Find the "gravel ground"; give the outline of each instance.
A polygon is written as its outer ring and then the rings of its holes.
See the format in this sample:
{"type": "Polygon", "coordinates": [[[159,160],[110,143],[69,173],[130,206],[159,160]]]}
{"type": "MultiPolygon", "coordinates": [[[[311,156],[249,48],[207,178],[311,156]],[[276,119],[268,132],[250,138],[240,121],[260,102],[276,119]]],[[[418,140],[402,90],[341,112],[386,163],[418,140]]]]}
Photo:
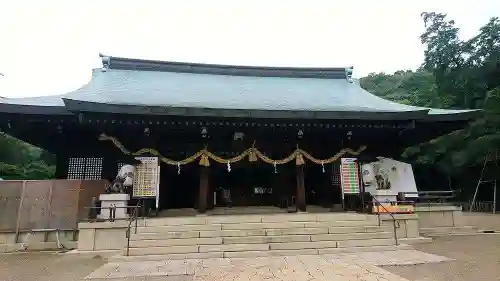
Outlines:
{"type": "Polygon", "coordinates": [[[500,280],[500,235],[496,234],[484,234],[486,235],[464,236],[452,236],[436,238],[433,243],[426,244],[414,245],[417,250],[450,258],[455,260],[452,261],[434,264],[425,264],[409,266],[383,266],[383,268],[391,272],[413,281],[461,281],[480,280],[491,281],[500,280]]]}
{"type": "Polygon", "coordinates": [[[20,254],[8,254],[0,255],[0,281],[7,281],[81,281],[86,276],[105,263],[100,257],[86,257],[68,254],[64,255],[53,253],[22,253],[20,254]]]}
{"type": "MultiPolygon", "coordinates": [[[[443,256],[454,259],[454,261],[432,264],[426,264],[407,266],[383,266],[384,269],[413,281],[461,281],[480,280],[491,281],[500,280],[500,235],[493,234],[489,235],[463,236],[443,237],[437,238],[433,243],[416,245],[415,248],[421,251],[443,256]]],[[[21,254],[0,255],[0,281],[28,281],[32,280],[47,281],[79,281],[105,263],[100,257],[89,257],[66,254],[66,255],[46,253],[25,253],[21,254]]],[[[122,279],[120,280],[171,280],[159,277],[144,279],[140,278],[122,279]]]]}

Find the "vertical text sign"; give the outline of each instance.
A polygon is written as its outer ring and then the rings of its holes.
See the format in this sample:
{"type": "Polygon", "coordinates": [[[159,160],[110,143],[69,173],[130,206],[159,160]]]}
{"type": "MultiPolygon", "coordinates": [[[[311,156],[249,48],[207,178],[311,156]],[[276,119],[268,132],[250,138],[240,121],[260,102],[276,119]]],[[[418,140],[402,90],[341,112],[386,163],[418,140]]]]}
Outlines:
{"type": "Polygon", "coordinates": [[[341,181],[343,194],[360,194],[359,167],[357,161],[356,163],[357,158],[341,158],[341,181]]]}

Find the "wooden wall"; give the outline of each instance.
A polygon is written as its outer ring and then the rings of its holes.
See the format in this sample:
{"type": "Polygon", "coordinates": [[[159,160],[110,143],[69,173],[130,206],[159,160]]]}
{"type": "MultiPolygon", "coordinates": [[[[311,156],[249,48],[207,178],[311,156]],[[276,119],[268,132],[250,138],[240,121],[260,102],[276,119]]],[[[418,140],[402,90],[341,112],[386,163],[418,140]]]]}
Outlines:
{"type": "Polygon", "coordinates": [[[47,229],[76,229],[78,222],[86,217],[88,213],[87,207],[91,204],[92,197],[96,197],[105,192],[106,180],[34,180],[32,181],[0,181],[0,232],[10,232],[18,230],[47,229]]]}

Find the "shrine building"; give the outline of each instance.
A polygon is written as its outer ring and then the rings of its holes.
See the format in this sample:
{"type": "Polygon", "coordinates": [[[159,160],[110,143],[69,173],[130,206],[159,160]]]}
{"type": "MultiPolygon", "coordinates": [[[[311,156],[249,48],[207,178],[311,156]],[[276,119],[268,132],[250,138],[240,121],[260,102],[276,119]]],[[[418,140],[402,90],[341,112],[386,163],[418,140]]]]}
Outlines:
{"type": "Polygon", "coordinates": [[[103,67],[93,70],[91,82],[76,90],[62,95],[27,98],[0,98],[0,130],[29,143],[49,151],[57,156],[56,178],[61,179],[114,179],[119,167],[134,157],[148,157],[134,187],[135,197],[157,197],[158,209],[196,208],[199,212],[229,204],[233,206],[281,206],[296,205],[299,210],[306,210],[307,205],[328,206],[339,203],[343,194],[359,192],[359,171],[352,174],[355,184],[342,186],[349,178],[343,179],[339,164],[342,158],[370,159],[378,156],[398,158],[406,147],[434,138],[460,128],[476,116],[477,111],[433,109],[400,104],[380,98],[364,90],[352,77],[352,67],[326,68],[260,67],[202,64],[131,59],[101,55],[103,67]]]}

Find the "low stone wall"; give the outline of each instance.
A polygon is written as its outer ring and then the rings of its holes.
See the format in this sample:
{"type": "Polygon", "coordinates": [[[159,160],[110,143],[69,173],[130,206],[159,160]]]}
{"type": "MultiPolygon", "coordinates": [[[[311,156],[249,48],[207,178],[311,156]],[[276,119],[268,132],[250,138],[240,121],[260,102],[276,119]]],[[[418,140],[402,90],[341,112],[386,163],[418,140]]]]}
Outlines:
{"type": "Polygon", "coordinates": [[[18,233],[17,244],[16,241],[16,232],[0,232],[0,253],[10,252],[25,251],[51,250],[64,249],[73,249],[77,247],[78,231],[68,230],[42,230],[38,231],[27,231],[18,233]]]}
{"type": "MultiPolygon", "coordinates": [[[[401,244],[408,244],[428,242],[431,241],[420,236],[419,218],[417,214],[394,214],[395,219],[397,228],[396,229],[397,238],[401,244]]],[[[381,225],[385,225],[393,228],[393,217],[390,215],[380,215],[381,225]]]]}
{"type": "Polygon", "coordinates": [[[500,214],[495,214],[475,212],[462,212],[462,220],[465,225],[471,226],[481,230],[487,231],[491,231],[500,232],[500,214]]]}
{"type": "Polygon", "coordinates": [[[465,226],[464,221],[462,215],[462,208],[458,206],[450,205],[417,205],[415,208],[415,213],[418,214],[419,220],[419,224],[421,228],[427,228],[450,227],[465,226]]]}
{"type": "Polygon", "coordinates": [[[469,235],[491,231],[500,232],[500,214],[492,214],[477,212],[463,212],[460,206],[442,204],[428,205],[423,204],[415,207],[415,213],[419,215],[420,233],[427,236],[463,235],[469,235]]]}
{"type": "Polygon", "coordinates": [[[79,230],[78,251],[94,251],[117,250],[121,250],[125,248],[127,240],[126,235],[126,230],[128,226],[128,221],[117,221],[113,222],[91,222],[79,223],[79,230]]]}

